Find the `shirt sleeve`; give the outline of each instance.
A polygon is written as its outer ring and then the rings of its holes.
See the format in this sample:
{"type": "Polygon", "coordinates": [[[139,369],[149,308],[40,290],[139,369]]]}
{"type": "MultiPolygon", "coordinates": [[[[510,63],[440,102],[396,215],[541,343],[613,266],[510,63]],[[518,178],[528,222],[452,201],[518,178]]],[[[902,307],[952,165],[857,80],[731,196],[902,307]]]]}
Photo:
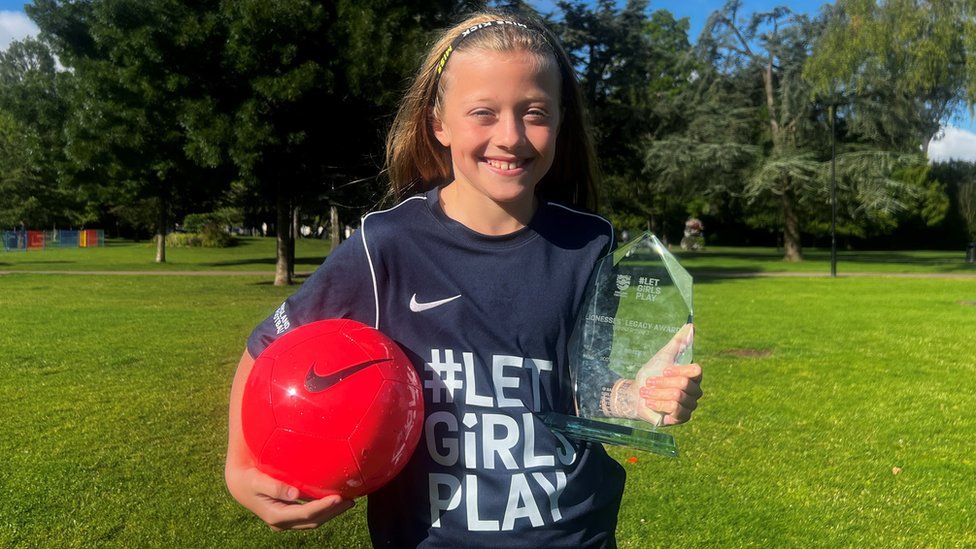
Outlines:
{"type": "Polygon", "coordinates": [[[375,321],[375,296],[373,279],[361,237],[358,232],[337,247],[295,293],[289,297],[268,317],[253,330],[247,341],[247,348],[252,357],[256,357],[278,337],[299,326],[320,320],[335,318],[352,319],[371,326],[375,321]]]}

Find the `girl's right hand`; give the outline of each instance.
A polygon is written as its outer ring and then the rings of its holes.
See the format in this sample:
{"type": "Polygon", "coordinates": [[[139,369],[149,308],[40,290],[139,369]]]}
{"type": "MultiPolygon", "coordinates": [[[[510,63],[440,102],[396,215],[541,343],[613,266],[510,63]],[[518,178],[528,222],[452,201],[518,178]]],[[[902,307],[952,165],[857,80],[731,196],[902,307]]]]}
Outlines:
{"type": "Polygon", "coordinates": [[[298,499],[299,490],[265,474],[252,466],[235,470],[232,466],[225,469],[227,486],[235,499],[265,522],[275,531],[294,529],[313,529],[334,518],[354,506],[354,501],[345,499],[338,495],[330,495],[317,500],[303,502],[298,499]]]}
{"type": "Polygon", "coordinates": [[[353,507],[354,502],[333,494],[317,500],[302,502],[297,489],[267,475],[258,470],[244,439],[241,422],[241,408],[243,388],[255,361],[245,349],[236,371],[230,394],[228,444],[225,468],[225,480],[229,491],[236,500],[275,530],[315,528],[353,507]]]}

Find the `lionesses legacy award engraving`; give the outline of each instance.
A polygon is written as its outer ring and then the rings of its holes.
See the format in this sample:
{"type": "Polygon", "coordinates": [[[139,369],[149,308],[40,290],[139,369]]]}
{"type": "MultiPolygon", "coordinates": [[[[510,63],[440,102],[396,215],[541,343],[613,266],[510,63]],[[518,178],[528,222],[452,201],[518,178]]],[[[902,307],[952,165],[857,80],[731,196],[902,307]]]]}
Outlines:
{"type": "Polygon", "coordinates": [[[636,390],[649,378],[661,375],[668,364],[689,364],[692,359],[693,328],[687,325],[693,320],[692,278],[658,239],[652,233],[646,232],[636,239],[622,246],[599,261],[592,274],[569,345],[570,377],[573,388],[576,416],[549,412],[542,418],[549,427],[571,438],[629,446],[667,456],[677,457],[677,448],[671,435],[658,429],[663,421],[663,415],[646,408],[632,406],[634,399],[619,398],[617,391],[636,390]]]}

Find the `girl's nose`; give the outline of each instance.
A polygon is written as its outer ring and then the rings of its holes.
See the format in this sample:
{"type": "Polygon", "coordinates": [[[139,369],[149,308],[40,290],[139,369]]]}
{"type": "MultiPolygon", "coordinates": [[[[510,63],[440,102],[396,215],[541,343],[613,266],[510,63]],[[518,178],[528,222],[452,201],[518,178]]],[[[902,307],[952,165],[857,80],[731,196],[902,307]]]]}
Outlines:
{"type": "Polygon", "coordinates": [[[512,148],[522,144],[525,138],[525,127],[523,122],[520,117],[511,114],[501,117],[498,123],[496,138],[496,144],[501,147],[512,148]]]}

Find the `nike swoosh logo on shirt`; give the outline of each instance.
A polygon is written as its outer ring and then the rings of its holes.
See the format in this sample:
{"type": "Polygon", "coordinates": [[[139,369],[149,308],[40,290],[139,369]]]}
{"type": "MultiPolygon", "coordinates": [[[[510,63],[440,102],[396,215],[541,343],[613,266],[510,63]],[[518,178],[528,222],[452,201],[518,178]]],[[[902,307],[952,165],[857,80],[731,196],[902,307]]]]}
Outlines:
{"type": "Polygon", "coordinates": [[[409,306],[410,310],[414,312],[420,312],[438,307],[461,297],[461,294],[448,298],[426,303],[421,303],[417,301],[415,293],[411,298],[409,306]]]}
{"type": "Polygon", "coordinates": [[[393,359],[386,358],[367,361],[347,367],[337,372],[323,376],[317,375],[314,370],[316,364],[313,362],[306,376],[305,383],[305,388],[310,392],[315,393],[323,391],[338,383],[347,377],[375,364],[390,361],[393,359]]]}

